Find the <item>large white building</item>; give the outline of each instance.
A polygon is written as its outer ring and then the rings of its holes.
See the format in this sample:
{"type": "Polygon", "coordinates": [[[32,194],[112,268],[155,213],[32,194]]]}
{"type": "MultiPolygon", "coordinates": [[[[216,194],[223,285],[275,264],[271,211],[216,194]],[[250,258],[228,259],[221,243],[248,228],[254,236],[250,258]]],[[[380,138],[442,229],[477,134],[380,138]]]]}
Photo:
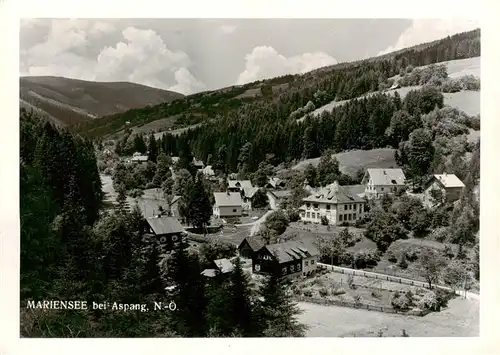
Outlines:
{"type": "Polygon", "coordinates": [[[381,169],[369,168],[366,172],[362,180],[361,184],[365,185],[365,196],[370,199],[375,198],[379,198],[386,194],[393,194],[406,187],[406,178],[402,169],[381,169]]]}
{"type": "Polygon", "coordinates": [[[238,217],[242,215],[242,200],[240,192],[215,192],[214,195],[215,200],[215,204],[213,207],[213,215],[218,218],[223,217],[238,217]]]}
{"type": "Polygon", "coordinates": [[[301,220],[316,223],[320,223],[323,216],[327,218],[330,224],[334,225],[338,223],[354,223],[355,221],[364,217],[366,201],[358,194],[359,186],[341,186],[336,182],[318,190],[318,191],[302,200],[305,204],[300,207],[300,212],[301,220]]]}

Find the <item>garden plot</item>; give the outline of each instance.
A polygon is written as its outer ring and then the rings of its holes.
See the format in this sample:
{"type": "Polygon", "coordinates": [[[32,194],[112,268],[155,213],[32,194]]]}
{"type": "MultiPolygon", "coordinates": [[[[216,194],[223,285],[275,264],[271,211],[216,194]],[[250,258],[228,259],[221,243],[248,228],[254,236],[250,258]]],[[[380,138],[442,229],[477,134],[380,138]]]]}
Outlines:
{"type": "Polygon", "coordinates": [[[360,276],[354,276],[332,272],[327,272],[308,279],[299,281],[294,284],[294,293],[298,296],[324,299],[349,303],[357,303],[379,307],[392,308],[392,301],[395,294],[400,293],[402,298],[409,290],[413,295],[415,305],[420,299],[431,291],[427,289],[383,280],[367,278],[360,276]]]}

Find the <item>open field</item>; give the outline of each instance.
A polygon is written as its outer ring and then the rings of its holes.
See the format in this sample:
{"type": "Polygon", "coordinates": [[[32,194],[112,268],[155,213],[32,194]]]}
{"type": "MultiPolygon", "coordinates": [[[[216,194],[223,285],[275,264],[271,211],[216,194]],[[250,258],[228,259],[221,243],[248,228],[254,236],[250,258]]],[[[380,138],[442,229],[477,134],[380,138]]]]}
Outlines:
{"type": "Polygon", "coordinates": [[[448,308],[436,313],[431,313],[423,317],[409,316],[376,312],[365,310],[333,306],[326,306],[300,302],[299,307],[305,312],[299,316],[299,321],[309,326],[307,337],[376,337],[379,330],[384,330],[384,336],[400,336],[403,328],[412,337],[432,336],[474,337],[479,336],[479,301],[467,299],[456,298],[449,301],[448,308]]]}
{"type": "MultiPolygon", "coordinates": [[[[398,167],[394,158],[395,149],[389,148],[378,148],[380,149],[364,150],[355,150],[339,153],[333,155],[339,162],[339,167],[341,172],[350,175],[355,175],[360,168],[393,168],[398,167]]],[[[295,170],[304,170],[309,163],[316,167],[318,165],[320,158],[314,158],[312,159],[303,160],[291,168],[295,170]]]]}

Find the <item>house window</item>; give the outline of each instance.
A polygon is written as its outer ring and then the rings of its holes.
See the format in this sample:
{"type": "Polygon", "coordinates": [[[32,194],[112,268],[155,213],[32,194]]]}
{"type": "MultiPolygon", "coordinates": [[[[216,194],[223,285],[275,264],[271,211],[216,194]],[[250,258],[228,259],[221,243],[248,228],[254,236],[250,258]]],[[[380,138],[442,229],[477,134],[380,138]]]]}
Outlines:
{"type": "Polygon", "coordinates": [[[178,240],[178,237],[175,235],[172,236],[172,241],[175,242],[178,240]]]}
{"type": "Polygon", "coordinates": [[[313,212],[312,214],[312,218],[315,219],[316,217],[316,213],[313,212]]]}
{"type": "Polygon", "coordinates": [[[300,214],[301,217],[304,217],[305,215],[304,211],[303,213],[302,211],[300,214]]]}
{"type": "Polygon", "coordinates": [[[306,215],[307,218],[310,218],[310,212],[307,212],[306,215]]]}
{"type": "Polygon", "coordinates": [[[348,214],[348,220],[351,221],[352,219],[352,215],[350,214],[348,214]]]}
{"type": "Polygon", "coordinates": [[[306,261],[304,262],[306,267],[308,266],[308,261],[306,261]]]}
{"type": "Polygon", "coordinates": [[[297,272],[301,271],[301,264],[297,264],[296,266],[296,270],[297,272]]]}
{"type": "Polygon", "coordinates": [[[310,206],[310,203],[306,203],[306,206],[309,210],[310,206]]]}
{"type": "Polygon", "coordinates": [[[384,190],[383,186],[381,189],[382,193],[384,190]]]}
{"type": "Polygon", "coordinates": [[[314,204],[313,206],[316,210],[317,209],[319,208],[318,204],[314,204]]]}
{"type": "Polygon", "coordinates": [[[343,219],[343,215],[339,215],[339,221],[342,221],[343,219]]]}
{"type": "Polygon", "coordinates": [[[234,214],[236,211],[237,213],[237,209],[233,209],[234,214]]]}
{"type": "Polygon", "coordinates": [[[327,204],[326,206],[326,210],[329,211],[330,209],[330,204],[327,204]]]}
{"type": "Polygon", "coordinates": [[[290,265],[290,271],[292,274],[295,270],[295,269],[294,265],[290,265]]]}
{"type": "Polygon", "coordinates": [[[258,271],[256,272],[260,271],[260,265],[259,264],[255,264],[255,271],[258,271]]]}
{"type": "Polygon", "coordinates": [[[353,220],[356,220],[356,214],[353,214],[353,220]]]}
{"type": "Polygon", "coordinates": [[[311,265],[312,265],[316,262],[313,260],[310,261],[311,265]]]}
{"type": "Polygon", "coordinates": [[[344,210],[347,210],[348,209],[347,205],[344,205],[344,210]]]}
{"type": "Polygon", "coordinates": [[[282,273],[283,275],[287,274],[287,268],[285,267],[282,268],[282,273]]]}
{"type": "Polygon", "coordinates": [[[163,236],[163,237],[160,238],[160,242],[162,243],[166,243],[167,239],[167,238],[163,236]]]}

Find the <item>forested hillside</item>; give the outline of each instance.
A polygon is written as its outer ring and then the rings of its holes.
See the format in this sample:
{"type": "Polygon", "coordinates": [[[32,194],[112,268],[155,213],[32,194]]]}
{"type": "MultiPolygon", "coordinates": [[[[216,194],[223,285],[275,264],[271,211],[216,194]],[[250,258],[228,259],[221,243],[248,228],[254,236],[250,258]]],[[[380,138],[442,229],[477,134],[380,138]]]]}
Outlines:
{"type": "MultiPolygon", "coordinates": [[[[455,59],[474,57],[480,55],[480,30],[478,29],[430,43],[379,57],[352,63],[345,63],[300,75],[289,75],[219,90],[191,95],[183,99],[142,109],[131,110],[124,113],[103,118],[98,121],[83,123],[71,128],[88,136],[99,137],[117,132],[125,128],[143,124],[171,116],[182,115],[178,120],[178,127],[206,121],[210,118],[248,118],[256,110],[273,111],[273,120],[285,122],[292,112],[303,109],[310,100],[316,108],[336,99],[340,100],[354,98],[371,91],[375,91],[387,85],[386,80],[396,75],[409,65],[420,66],[455,59]]],[[[245,143],[238,139],[238,147],[245,143]]],[[[260,126],[256,120],[255,125],[260,126]]]]}

